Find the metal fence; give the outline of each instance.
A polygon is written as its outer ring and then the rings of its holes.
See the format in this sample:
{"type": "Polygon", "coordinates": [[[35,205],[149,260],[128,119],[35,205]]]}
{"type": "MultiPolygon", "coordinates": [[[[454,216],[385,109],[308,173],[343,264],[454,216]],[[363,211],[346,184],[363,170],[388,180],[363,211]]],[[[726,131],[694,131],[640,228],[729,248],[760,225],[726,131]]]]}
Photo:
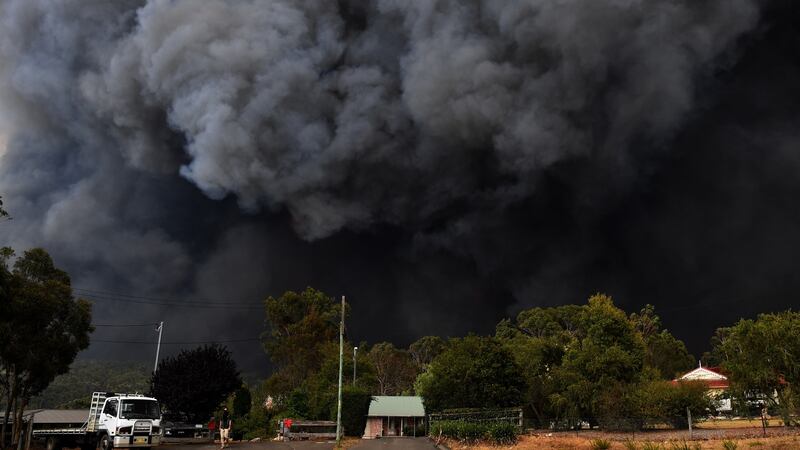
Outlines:
{"type": "Polygon", "coordinates": [[[523,424],[523,410],[520,408],[497,408],[493,409],[469,409],[447,410],[441,413],[428,414],[428,422],[432,424],[438,421],[460,421],[480,423],[512,423],[522,430],[523,424]]]}

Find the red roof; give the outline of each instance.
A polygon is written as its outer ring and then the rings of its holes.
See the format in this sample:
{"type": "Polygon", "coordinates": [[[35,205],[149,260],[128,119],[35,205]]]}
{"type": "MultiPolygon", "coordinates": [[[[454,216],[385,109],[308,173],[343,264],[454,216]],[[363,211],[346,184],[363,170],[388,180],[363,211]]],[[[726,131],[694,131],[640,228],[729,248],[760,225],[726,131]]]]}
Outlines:
{"type": "Polygon", "coordinates": [[[729,384],[728,380],[679,380],[675,379],[670,381],[672,385],[677,385],[682,382],[702,382],[706,385],[708,389],[725,389],[729,388],[729,384]]]}

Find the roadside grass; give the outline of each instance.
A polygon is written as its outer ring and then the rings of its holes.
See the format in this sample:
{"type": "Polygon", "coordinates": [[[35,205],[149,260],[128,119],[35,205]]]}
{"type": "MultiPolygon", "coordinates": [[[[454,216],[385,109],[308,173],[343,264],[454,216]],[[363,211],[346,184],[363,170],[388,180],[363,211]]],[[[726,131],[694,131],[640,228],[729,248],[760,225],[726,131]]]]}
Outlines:
{"type": "Polygon", "coordinates": [[[640,439],[612,440],[607,438],[589,437],[577,437],[568,434],[547,436],[543,435],[521,435],[516,445],[494,445],[487,443],[468,444],[450,440],[443,443],[452,450],[496,450],[500,449],[517,450],[594,450],[598,440],[609,441],[611,450],[671,450],[675,449],[706,450],[725,450],[731,447],[725,447],[725,442],[735,442],[737,450],[753,449],[764,450],[795,450],[800,449],[800,435],[767,437],[740,439],[725,438],[687,441],[682,439],[655,441],[644,438],[640,439]]]}

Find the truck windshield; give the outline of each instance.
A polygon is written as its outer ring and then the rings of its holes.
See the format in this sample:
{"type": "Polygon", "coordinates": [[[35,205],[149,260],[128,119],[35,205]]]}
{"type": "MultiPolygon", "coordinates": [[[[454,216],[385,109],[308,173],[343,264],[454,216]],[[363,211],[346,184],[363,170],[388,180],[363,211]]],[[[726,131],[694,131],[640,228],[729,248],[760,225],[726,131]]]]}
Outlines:
{"type": "Polygon", "coordinates": [[[122,400],[120,414],[120,418],[127,419],[158,419],[160,416],[160,409],[158,403],[153,400],[144,400],[137,399],[135,400],[122,400]]]}

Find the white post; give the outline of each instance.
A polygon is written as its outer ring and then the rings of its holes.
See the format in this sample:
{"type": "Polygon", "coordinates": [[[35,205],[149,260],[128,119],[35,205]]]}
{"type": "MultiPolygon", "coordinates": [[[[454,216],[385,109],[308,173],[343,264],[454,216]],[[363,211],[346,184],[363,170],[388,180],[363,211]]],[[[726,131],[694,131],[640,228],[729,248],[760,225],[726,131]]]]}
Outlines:
{"type": "Polygon", "coordinates": [[[687,416],[688,422],[690,439],[692,439],[693,438],[692,421],[691,413],[689,407],[686,407],[687,416]]]}
{"type": "Polygon", "coordinates": [[[158,326],[157,330],[159,333],[157,348],[156,356],[155,358],[154,373],[157,372],[158,364],[159,360],[160,348],[162,336],[163,328],[163,321],[161,321],[158,326]]]}
{"type": "Polygon", "coordinates": [[[356,385],[357,367],[357,363],[356,359],[358,348],[357,346],[354,346],[353,355],[353,387],[357,386],[356,385]]]}
{"type": "Polygon", "coordinates": [[[343,363],[343,338],[344,330],[345,308],[345,296],[342,296],[341,303],[340,341],[339,367],[338,390],[337,421],[337,432],[336,443],[337,448],[341,448],[342,427],[341,420],[342,398],[343,363]]]}

